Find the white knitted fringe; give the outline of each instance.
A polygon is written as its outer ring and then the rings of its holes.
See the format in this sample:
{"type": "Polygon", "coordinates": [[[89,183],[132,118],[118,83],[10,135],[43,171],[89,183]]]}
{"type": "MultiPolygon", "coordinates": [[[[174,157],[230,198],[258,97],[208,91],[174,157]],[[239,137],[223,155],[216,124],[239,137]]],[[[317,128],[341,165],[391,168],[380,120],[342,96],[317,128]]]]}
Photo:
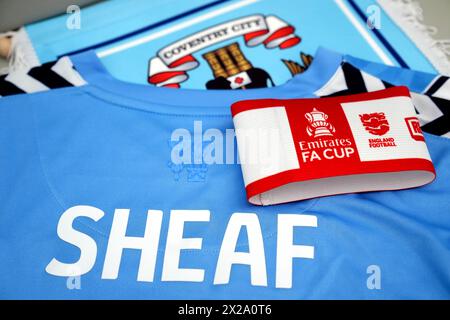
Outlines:
{"type": "Polygon", "coordinates": [[[449,75],[450,73],[450,39],[434,39],[433,36],[435,36],[438,31],[436,27],[425,25],[423,18],[423,10],[417,0],[376,0],[379,4],[390,17],[410,38],[423,53],[434,67],[438,70],[439,73],[449,75]]]}
{"type": "Polygon", "coordinates": [[[0,37],[7,36],[11,37],[11,46],[10,51],[7,57],[8,63],[8,67],[0,69],[0,75],[3,74],[19,70],[27,70],[35,66],[40,65],[39,60],[30,40],[24,28],[23,27],[16,31],[11,31],[4,33],[0,34],[0,37]]]}

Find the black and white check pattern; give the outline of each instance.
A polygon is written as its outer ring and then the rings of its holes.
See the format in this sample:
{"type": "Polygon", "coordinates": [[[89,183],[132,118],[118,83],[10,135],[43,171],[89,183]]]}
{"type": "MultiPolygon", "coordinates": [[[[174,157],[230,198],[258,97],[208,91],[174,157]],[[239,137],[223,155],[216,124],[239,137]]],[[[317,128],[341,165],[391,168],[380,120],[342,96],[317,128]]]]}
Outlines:
{"type": "MultiPolygon", "coordinates": [[[[50,62],[30,69],[26,71],[16,71],[6,75],[0,76],[0,97],[17,94],[38,92],[53,89],[74,86],[81,86],[87,84],[74,68],[71,60],[66,56],[54,62],[50,62]]],[[[425,132],[450,138],[450,78],[445,76],[437,76],[423,93],[411,93],[422,129],[425,132]]],[[[327,84],[315,92],[316,96],[323,97],[338,96],[376,91],[392,87],[392,85],[358,69],[344,61],[327,84]]]]}
{"type": "Polygon", "coordinates": [[[429,108],[431,109],[428,113],[433,115],[430,121],[422,123],[422,130],[436,135],[445,136],[450,138],[450,79],[446,76],[438,76],[428,87],[423,94],[425,96],[429,99],[429,108]]]}
{"type": "Polygon", "coordinates": [[[17,70],[8,74],[0,76],[0,97],[24,93],[30,93],[65,87],[76,86],[80,86],[86,83],[74,68],[72,63],[68,57],[63,57],[55,62],[51,62],[40,65],[27,70],[17,70]]]}
{"type": "MultiPolygon", "coordinates": [[[[449,77],[443,76],[437,76],[424,92],[420,93],[411,93],[411,94],[418,116],[423,131],[432,134],[450,138],[450,82],[449,77]]],[[[316,96],[324,97],[348,95],[375,91],[384,89],[394,86],[391,84],[381,80],[365,72],[360,70],[348,63],[344,62],[335,74],[324,87],[315,92],[316,96]]]]}

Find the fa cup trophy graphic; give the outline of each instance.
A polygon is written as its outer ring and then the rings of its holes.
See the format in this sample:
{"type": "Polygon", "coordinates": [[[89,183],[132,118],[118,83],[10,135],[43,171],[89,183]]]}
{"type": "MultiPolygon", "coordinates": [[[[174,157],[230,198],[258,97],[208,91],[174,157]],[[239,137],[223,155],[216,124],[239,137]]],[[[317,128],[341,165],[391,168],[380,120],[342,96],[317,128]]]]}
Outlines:
{"type": "Polygon", "coordinates": [[[326,136],[333,136],[333,133],[337,130],[327,121],[328,115],[320,111],[315,108],[310,112],[305,114],[305,118],[308,120],[309,124],[306,129],[309,136],[313,136],[314,138],[326,136]]]}

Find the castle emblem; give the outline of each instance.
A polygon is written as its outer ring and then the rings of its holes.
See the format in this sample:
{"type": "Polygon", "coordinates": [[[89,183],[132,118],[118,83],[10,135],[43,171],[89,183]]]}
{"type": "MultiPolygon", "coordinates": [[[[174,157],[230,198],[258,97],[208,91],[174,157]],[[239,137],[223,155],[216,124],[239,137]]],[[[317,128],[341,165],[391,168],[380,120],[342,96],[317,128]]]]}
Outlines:
{"type": "Polygon", "coordinates": [[[207,82],[205,87],[208,89],[237,89],[260,88],[267,87],[269,80],[272,86],[274,85],[271,77],[265,70],[253,67],[250,61],[245,57],[240,48],[238,43],[235,42],[229,45],[207,53],[203,54],[203,58],[207,61],[213,73],[214,79],[207,82]]]}

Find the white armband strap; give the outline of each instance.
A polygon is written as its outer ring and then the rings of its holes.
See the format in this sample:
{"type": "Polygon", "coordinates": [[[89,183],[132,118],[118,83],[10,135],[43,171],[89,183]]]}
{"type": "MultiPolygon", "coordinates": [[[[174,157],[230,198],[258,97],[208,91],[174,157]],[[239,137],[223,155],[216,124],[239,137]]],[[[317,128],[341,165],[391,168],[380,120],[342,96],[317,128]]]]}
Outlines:
{"type": "Polygon", "coordinates": [[[271,99],[240,101],[231,106],[238,146],[239,155],[247,196],[250,203],[258,205],[270,205],[329,195],[358,192],[392,190],[416,187],[432,182],[436,175],[407,87],[396,87],[385,90],[348,96],[316,99],[275,100],[271,99]]]}

